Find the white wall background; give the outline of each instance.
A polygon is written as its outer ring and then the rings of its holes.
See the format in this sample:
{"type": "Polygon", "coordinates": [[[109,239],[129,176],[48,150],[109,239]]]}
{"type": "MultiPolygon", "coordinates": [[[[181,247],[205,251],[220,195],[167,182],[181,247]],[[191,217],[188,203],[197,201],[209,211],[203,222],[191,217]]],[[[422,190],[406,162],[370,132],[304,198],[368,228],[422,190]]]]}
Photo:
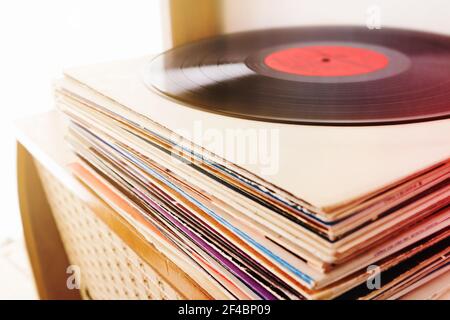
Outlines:
{"type": "Polygon", "coordinates": [[[13,120],[28,115],[48,110],[53,107],[52,80],[60,76],[62,71],[66,67],[138,56],[161,51],[160,4],[158,0],[1,0],[0,4],[0,180],[0,241],[6,237],[18,237],[21,233],[17,199],[15,156],[15,143],[12,125],[13,120]]]}
{"type": "Polygon", "coordinates": [[[273,27],[282,27],[296,25],[319,25],[323,24],[334,25],[346,25],[351,24],[366,25],[367,19],[371,12],[370,8],[377,7],[380,13],[381,26],[388,26],[415,29],[443,33],[450,33],[450,0],[444,0],[224,0],[224,8],[227,13],[224,24],[227,32],[233,32],[257,28],[265,28],[269,24],[273,27]]]}

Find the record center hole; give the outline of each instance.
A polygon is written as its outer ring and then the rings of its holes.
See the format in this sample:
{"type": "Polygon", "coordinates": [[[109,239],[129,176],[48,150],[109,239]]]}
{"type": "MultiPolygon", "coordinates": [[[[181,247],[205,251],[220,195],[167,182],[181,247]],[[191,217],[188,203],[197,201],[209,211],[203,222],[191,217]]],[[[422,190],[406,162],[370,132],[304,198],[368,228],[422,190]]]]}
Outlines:
{"type": "Polygon", "coordinates": [[[322,58],[322,62],[326,63],[330,62],[330,59],[328,58],[322,58]]]}

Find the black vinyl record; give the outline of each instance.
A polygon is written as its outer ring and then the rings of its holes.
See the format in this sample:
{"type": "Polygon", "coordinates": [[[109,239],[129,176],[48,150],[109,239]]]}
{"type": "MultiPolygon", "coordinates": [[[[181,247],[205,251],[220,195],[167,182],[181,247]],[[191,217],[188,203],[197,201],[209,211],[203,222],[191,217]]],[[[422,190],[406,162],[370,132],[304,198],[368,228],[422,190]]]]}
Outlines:
{"type": "Polygon", "coordinates": [[[272,29],[225,35],[193,43],[172,49],[158,56],[152,61],[146,74],[148,84],[164,95],[188,106],[210,112],[253,120],[305,124],[340,125],[365,125],[402,123],[447,118],[450,114],[450,36],[397,29],[370,30],[362,27],[309,27],[304,28],[272,29]]]}

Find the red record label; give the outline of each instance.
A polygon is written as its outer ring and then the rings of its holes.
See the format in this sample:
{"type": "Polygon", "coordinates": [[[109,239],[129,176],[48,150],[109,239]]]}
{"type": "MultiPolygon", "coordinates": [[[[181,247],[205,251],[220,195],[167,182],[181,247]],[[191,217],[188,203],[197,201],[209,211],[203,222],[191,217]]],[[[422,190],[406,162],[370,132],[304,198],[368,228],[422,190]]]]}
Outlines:
{"type": "Polygon", "coordinates": [[[358,126],[365,125],[381,125],[436,120],[450,117],[450,36],[399,29],[384,28],[375,32],[363,27],[330,27],[304,27],[267,29],[224,35],[176,47],[153,59],[145,74],[148,79],[144,81],[156,91],[189,107],[226,116],[262,121],[298,124],[358,126]]]}
{"type": "Polygon", "coordinates": [[[389,63],[388,58],[383,54],[370,49],[346,46],[308,46],[304,47],[298,47],[285,49],[269,54],[264,61],[266,65],[275,70],[286,73],[305,76],[327,77],[352,76],[370,73],[385,68],[389,63]]]}

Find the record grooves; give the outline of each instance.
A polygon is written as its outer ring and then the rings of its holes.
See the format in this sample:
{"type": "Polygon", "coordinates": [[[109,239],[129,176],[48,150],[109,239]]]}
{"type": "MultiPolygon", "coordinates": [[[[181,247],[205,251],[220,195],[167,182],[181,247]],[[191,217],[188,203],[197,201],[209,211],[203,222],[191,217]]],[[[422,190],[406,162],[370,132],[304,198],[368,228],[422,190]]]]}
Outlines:
{"type": "Polygon", "coordinates": [[[208,112],[254,120],[289,123],[325,125],[374,125],[404,123],[449,118],[450,111],[450,37],[442,35],[397,29],[370,30],[360,27],[312,27],[264,30],[226,35],[193,43],[170,50],[154,59],[146,72],[146,83],[162,94],[188,106],[208,112]]]}

